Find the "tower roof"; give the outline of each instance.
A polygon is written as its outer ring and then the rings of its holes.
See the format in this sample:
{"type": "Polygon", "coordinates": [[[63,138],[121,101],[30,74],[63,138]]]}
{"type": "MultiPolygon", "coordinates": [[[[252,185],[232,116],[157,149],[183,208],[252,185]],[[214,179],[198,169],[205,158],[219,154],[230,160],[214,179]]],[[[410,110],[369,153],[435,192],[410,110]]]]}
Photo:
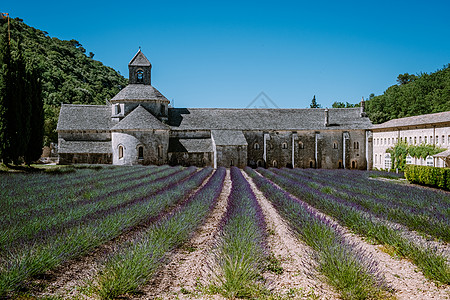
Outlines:
{"type": "Polygon", "coordinates": [[[140,67],[150,66],[151,68],[151,64],[144,54],[142,53],[140,49],[139,50],[132,59],[129,64],[129,66],[142,66],[140,67]]]}

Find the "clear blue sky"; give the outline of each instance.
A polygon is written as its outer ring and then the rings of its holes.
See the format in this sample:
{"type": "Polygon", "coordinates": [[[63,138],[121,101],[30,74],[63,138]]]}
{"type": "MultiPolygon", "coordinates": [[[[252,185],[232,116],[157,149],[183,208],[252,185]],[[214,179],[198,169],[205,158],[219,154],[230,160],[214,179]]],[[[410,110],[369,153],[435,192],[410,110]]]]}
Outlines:
{"type": "Polygon", "coordinates": [[[264,92],[281,108],[308,108],[314,94],[323,107],[330,106],[335,101],[356,103],[374,93],[378,95],[396,82],[399,73],[434,72],[450,62],[450,0],[428,1],[195,1],[37,1],[3,1],[0,10],[21,18],[29,25],[48,32],[50,36],[68,40],[76,39],[100,61],[128,77],[127,64],[140,47],[152,64],[152,84],[170,100],[175,99],[175,107],[224,107],[237,108],[246,107],[260,92],[264,92]]]}

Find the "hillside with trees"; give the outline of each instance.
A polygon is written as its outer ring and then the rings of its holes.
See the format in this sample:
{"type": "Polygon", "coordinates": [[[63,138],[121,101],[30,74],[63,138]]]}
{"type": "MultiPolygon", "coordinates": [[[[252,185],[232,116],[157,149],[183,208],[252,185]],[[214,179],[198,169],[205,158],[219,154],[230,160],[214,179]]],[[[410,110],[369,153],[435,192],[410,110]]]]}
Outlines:
{"type": "Polygon", "coordinates": [[[397,77],[397,84],[390,87],[381,95],[377,96],[371,95],[366,103],[366,110],[371,120],[375,124],[382,123],[392,119],[439,112],[450,111],[450,63],[442,69],[430,74],[422,73],[417,75],[401,74],[397,77]]]}
{"type": "MultiPolygon", "coordinates": [[[[26,63],[41,74],[41,78],[45,117],[44,136],[44,143],[57,142],[56,126],[61,103],[84,104],[105,104],[106,100],[111,98],[127,84],[127,80],[116,71],[93,59],[94,55],[91,51],[86,56],[86,51],[78,41],[74,40],[67,41],[48,36],[47,32],[28,26],[20,18],[10,19],[12,52],[20,43],[22,54],[26,63]]],[[[0,17],[0,29],[3,34],[7,29],[7,20],[0,17]]]]}

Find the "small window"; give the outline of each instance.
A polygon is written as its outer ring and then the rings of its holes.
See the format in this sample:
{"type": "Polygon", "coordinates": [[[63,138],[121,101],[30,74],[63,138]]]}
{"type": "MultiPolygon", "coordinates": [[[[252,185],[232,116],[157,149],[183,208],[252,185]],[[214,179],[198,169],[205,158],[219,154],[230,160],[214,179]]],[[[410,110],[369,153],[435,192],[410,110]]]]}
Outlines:
{"type": "Polygon", "coordinates": [[[438,140],[439,142],[438,136],[436,136],[435,143],[438,144],[438,140]]]}
{"type": "Polygon", "coordinates": [[[314,166],[314,162],[312,161],[310,161],[310,168],[313,168],[314,166]]]}
{"type": "Polygon", "coordinates": [[[253,149],[254,147],[255,150],[259,150],[260,148],[259,144],[258,143],[254,143],[253,149]]]}
{"type": "Polygon", "coordinates": [[[161,104],[160,109],[160,114],[164,116],[165,114],[165,105],[163,104],[161,104]]]}
{"type": "Polygon", "coordinates": [[[339,167],[341,170],[342,166],[342,161],[339,161],[339,167]]]}
{"type": "Polygon", "coordinates": [[[409,143],[412,144],[412,137],[409,137],[409,143]]]}
{"type": "Polygon", "coordinates": [[[138,149],[138,159],[143,159],[144,157],[144,150],[143,146],[139,146],[138,149]]]}
{"type": "Polygon", "coordinates": [[[282,149],[288,149],[287,143],[282,143],[282,149]]]}
{"type": "Polygon", "coordinates": [[[232,159],[230,162],[230,166],[234,166],[234,163],[232,159]]]}
{"type": "Polygon", "coordinates": [[[121,144],[118,148],[118,153],[119,159],[122,159],[124,155],[124,149],[122,145],[121,144]]]}
{"type": "Polygon", "coordinates": [[[356,162],[357,161],[352,161],[352,169],[356,169],[356,164],[357,166],[356,162]]]}
{"type": "Polygon", "coordinates": [[[277,166],[277,161],[275,160],[273,160],[272,165],[275,169],[277,166]]]}
{"type": "Polygon", "coordinates": [[[144,81],[144,74],[143,70],[139,70],[136,72],[137,78],[136,76],[137,80],[137,83],[143,83],[144,81]]]}
{"type": "Polygon", "coordinates": [[[423,143],[422,142],[422,138],[423,137],[419,136],[419,144],[423,143]]]}
{"type": "Polygon", "coordinates": [[[429,166],[434,166],[434,161],[432,156],[427,156],[426,161],[426,165],[429,166]]]}
{"type": "Polygon", "coordinates": [[[299,141],[298,145],[299,143],[299,149],[304,149],[304,145],[303,142],[299,141]]]}
{"type": "Polygon", "coordinates": [[[338,145],[337,142],[334,142],[333,145],[333,149],[338,149],[338,145]]]}
{"type": "Polygon", "coordinates": [[[121,109],[120,104],[116,104],[118,105],[115,105],[115,114],[117,115],[121,114],[121,109]]]}
{"type": "MultiPolygon", "coordinates": [[[[354,149],[359,149],[359,142],[354,142],[354,149]]],[[[390,142],[390,139],[389,140],[390,142]]]]}
{"type": "Polygon", "coordinates": [[[378,158],[377,154],[375,154],[375,163],[376,165],[378,161],[377,157],[378,158]]]}
{"type": "Polygon", "coordinates": [[[260,167],[264,166],[263,165],[262,160],[258,160],[257,162],[257,166],[260,167]]]}
{"type": "MultiPolygon", "coordinates": [[[[424,143],[427,144],[427,136],[425,136],[424,139],[424,143]]],[[[430,138],[430,143],[432,143],[431,136],[430,138]]]]}
{"type": "Polygon", "coordinates": [[[418,143],[417,142],[417,137],[414,137],[414,144],[418,143]]]}

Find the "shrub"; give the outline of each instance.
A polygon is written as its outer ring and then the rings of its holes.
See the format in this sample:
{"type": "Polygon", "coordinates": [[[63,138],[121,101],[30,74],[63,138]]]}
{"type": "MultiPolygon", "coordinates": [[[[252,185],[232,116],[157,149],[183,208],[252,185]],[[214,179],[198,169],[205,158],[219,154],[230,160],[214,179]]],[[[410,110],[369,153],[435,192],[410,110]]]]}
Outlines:
{"type": "Polygon", "coordinates": [[[450,190],[450,168],[441,168],[426,166],[408,165],[405,170],[405,176],[410,183],[414,183],[450,190]]]}

